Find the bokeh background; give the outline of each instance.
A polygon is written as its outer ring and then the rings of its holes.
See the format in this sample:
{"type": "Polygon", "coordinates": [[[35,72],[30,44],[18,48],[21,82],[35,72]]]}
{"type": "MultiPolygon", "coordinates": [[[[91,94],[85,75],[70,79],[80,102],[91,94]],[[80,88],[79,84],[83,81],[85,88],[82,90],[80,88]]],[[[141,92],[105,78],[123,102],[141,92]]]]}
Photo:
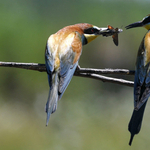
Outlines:
{"type": "MultiPolygon", "coordinates": [[[[150,145],[150,120],[149,116],[150,110],[150,106],[148,102],[141,132],[135,138],[132,147],[128,146],[130,135],[128,131],[128,125],[133,109],[133,88],[111,83],[104,83],[97,80],[79,77],[74,77],[68,87],[62,98],[59,102],[57,111],[51,116],[48,127],[45,126],[46,120],[46,114],[44,111],[49,89],[46,73],[12,68],[1,68],[0,69],[0,149],[5,150],[97,150],[124,150],[133,149],[131,150],[149,149],[150,145]]],[[[139,28],[126,31],[124,27],[129,24],[140,20],[150,13],[149,9],[150,1],[146,0],[92,0],[16,0],[0,0],[0,61],[19,62],[25,62],[44,63],[44,54],[46,41],[49,36],[65,26],[84,22],[93,24],[100,27],[105,27],[108,25],[121,28],[125,31],[119,34],[119,45],[117,48],[113,43],[111,37],[100,37],[83,48],[83,52],[79,62],[81,67],[102,68],[120,68],[134,70],[137,52],[140,43],[147,30],[139,28]]],[[[120,76],[118,75],[114,77],[128,79],[133,81],[134,77],[120,76]]]]}

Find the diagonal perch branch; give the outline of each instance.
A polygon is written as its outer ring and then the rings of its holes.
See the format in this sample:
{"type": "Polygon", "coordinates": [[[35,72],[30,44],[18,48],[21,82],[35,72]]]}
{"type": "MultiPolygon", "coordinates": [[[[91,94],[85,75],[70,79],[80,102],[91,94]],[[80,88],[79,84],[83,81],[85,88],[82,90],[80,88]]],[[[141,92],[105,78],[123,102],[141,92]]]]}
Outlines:
{"type": "MultiPolygon", "coordinates": [[[[109,77],[103,76],[99,74],[113,74],[130,75],[134,75],[135,71],[131,70],[123,69],[96,69],[86,68],[82,68],[78,67],[76,70],[74,75],[76,76],[85,77],[89,78],[96,79],[100,80],[104,82],[108,82],[115,83],[128,86],[133,87],[134,83],[133,81],[123,80],[125,79],[120,79],[109,77]]],[[[42,72],[46,72],[46,69],[45,64],[33,63],[24,63],[8,62],[0,62],[0,67],[10,67],[26,69],[38,71],[42,72]]]]}

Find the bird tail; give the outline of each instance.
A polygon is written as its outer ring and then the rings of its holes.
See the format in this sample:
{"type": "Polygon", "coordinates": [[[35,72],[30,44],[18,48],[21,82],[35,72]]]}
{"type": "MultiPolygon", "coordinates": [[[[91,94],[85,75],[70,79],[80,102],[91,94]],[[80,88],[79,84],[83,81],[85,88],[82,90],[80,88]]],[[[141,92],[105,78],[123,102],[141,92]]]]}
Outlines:
{"type": "Polygon", "coordinates": [[[147,100],[139,110],[136,110],[134,109],[131,119],[128,126],[128,129],[131,134],[131,139],[130,137],[129,145],[131,146],[133,138],[134,138],[134,135],[139,133],[141,128],[143,118],[145,107],[147,102],[147,100]]]}
{"type": "Polygon", "coordinates": [[[45,110],[47,114],[47,118],[46,125],[47,126],[49,121],[50,115],[55,112],[57,108],[58,94],[58,73],[54,73],[56,74],[53,74],[51,80],[52,78],[52,85],[50,87],[48,98],[46,105],[46,109],[45,110]]]}

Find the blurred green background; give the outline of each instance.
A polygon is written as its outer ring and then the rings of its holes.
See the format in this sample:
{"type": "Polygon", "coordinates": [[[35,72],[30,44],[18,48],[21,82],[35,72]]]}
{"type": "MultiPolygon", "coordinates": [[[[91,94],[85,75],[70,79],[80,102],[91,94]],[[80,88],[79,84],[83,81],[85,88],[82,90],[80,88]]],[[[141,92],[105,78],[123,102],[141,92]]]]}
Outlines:
{"type": "MultiPolygon", "coordinates": [[[[133,88],[111,83],[104,83],[100,81],[92,79],[77,77],[73,78],[61,100],[59,102],[57,111],[51,116],[48,127],[45,127],[46,119],[46,114],[44,111],[49,89],[47,78],[47,74],[39,72],[20,69],[0,67],[0,149],[5,150],[97,150],[124,150],[133,149],[131,150],[149,149],[150,145],[150,120],[148,116],[150,112],[150,107],[148,103],[141,132],[134,139],[132,147],[128,146],[130,135],[127,128],[133,109],[133,88]]],[[[0,0],[0,61],[19,62],[27,62],[44,63],[44,54],[46,41],[49,36],[65,26],[84,22],[93,24],[100,27],[105,27],[108,25],[121,28],[125,31],[119,35],[119,45],[117,48],[113,43],[111,37],[100,37],[83,48],[83,52],[79,63],[81,67],[102,68],[121,68],[134,70],[137,52],[140,43],[147,30],[140,28],[126,31],[124,27],[129,24],[140,20],[150,13],[149,10],[150,1],[130,0],[125,1],[113,0],[50,0],[0,0]]],[[[133,76],[127,77],[118,75],[114,77],[134,80],[133,76]]]]}

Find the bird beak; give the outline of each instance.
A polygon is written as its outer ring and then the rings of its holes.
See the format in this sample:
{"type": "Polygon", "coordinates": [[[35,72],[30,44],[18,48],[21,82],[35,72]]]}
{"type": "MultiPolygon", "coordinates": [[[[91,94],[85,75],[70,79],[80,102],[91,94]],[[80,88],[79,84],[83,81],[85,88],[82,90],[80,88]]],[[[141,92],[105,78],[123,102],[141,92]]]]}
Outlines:
{"type": "Polygon", "coordinates": [[[107,28],[99,28],[99,29],[100,32],[98,33],[105,32],[109,29],[107,28]]]}
{"type": "Polygon", "coordinates": [[[102,35],[107,32],[108,32],[108,28],[99,28],[99,30],[98,35],[102,35]]]}
{"type": "Polygon", "coordinates": [[[138,21],[140,22],[137,22],[130,24],[124,28],[128,29],[138,27],[142,27],[143,26],[143,22],[142,21],[138,21]]]}

